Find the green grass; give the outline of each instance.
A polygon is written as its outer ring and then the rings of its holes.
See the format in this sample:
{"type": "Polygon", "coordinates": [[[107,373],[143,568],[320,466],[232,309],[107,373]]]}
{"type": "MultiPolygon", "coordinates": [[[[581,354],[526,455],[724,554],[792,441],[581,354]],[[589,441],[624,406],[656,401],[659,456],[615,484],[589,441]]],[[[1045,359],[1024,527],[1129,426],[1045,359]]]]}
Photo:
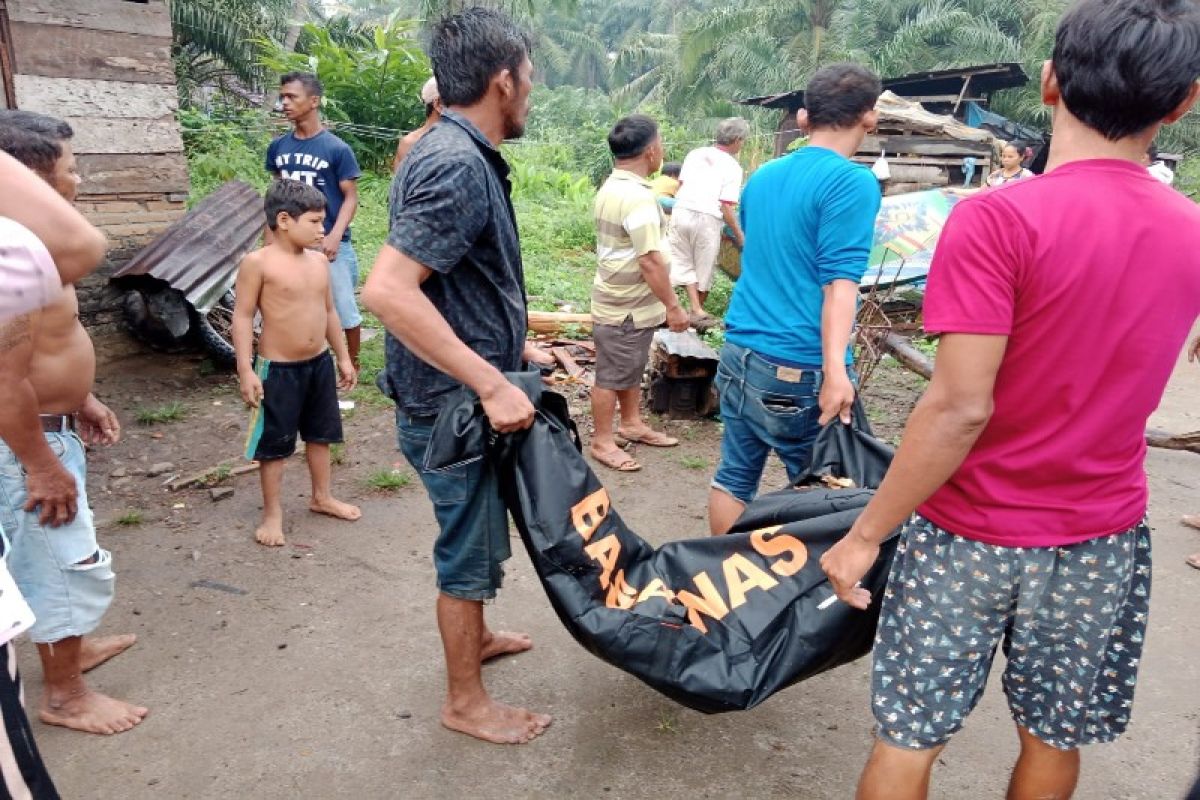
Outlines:
{"type": "Polygon", "coordinates": [[[178,400],[160,406],[140,408],[136,410],[135,415],[137,422],[142,425],[150,425],[167,423],[181,420],[186,414],[186,407],[178,400]]]}
{"type": "Polygon", "coordinates": [[[116,518],[115,522],[119,525],[124,526],[136,526],[141,525],[144,521],[144,516],[142,511],[135,509],[126,511],[124,514],[116,518]]]}
{"type": "Polygon", "coordinates": [[[707,469],[710,465],[710,460],[704,457],[694,456],[681,456],[680,461],[681,465],[687,469],[698,470],[707,469]]]}
{"type": "Polygon", "coordinates": [[[366,480],[367,487],[384,492],[393,492],[406,487],[410,485],[412,480],[409,474],[394,469],[374,471],[366,480]]]}
{"type": "MultiPolygon", "coordinates": [[[[385,335],[381,328],[378,334],[362,344],[359,355],[360,369],[358,385],[346,396],[360,406],[380,408],[391,408],[393,404],[391,399],[381,393],[376,384],[377,376],[385,369],[385,335]]],[[[379,326],[379,323],[372,317],[364,319],[364,328],[379,326]]]]}
{"type": "Polygon", "coordinates": [[[337,465],[341,465],[345,463],[346,454],[345,443],[333,443],[330,448],[330,453],[331,463],[337,465]]]}
{"type": "Polygon", "coordinates": [[[232,466],[229,464],[221,464],[209,470],[199,481],[199,485],[209,488],[217,486],[229,479],[232,475],[232,466]]]}

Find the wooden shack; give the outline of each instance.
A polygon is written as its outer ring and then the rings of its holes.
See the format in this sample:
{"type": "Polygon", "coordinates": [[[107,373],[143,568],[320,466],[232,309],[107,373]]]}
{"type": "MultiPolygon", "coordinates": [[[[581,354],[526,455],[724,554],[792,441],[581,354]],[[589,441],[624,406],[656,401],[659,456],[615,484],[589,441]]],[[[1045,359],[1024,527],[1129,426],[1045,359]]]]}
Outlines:
{"type": "MultiPolygon", "coordinates": [[[[963,123],[969,103],[987,109],[995,92],[1024,85],[1028,79],[1020,65],[1008,63],[912,74],[883,80],[885,91],[878,106],[880,121],[877,134],[867,137],[855,160],[870,164],[885,152],[893,175],[884,185],[885,194],[893,194],[946,186],[963,186],[969,176],[971,185],[978,186],[998,164],[997,139],[992,133],[963,123]]],[[[744,99],[739,103],[782,111],[775,139],[775,155],[782,155],[801,134],[796,125],[796,112],[804,106],[805,94],[803,89],[781,94],[744,99]]]]}
{"type": "Polygon", "coordinates": [[[64,118],[75,128],[74,146],[82,179],[78,207],[111,237],[110,263],[80,287],[81,315],[93,329],[114,329],[121,312],[115,294],[105,289],[110,273],[184,213],[189,186],[186,161],[176,115],[178,101],[171,55],[172,33],[169,11],[163,0],[0,0],[0,57],[4,107],[25,109],[64,118]]]}

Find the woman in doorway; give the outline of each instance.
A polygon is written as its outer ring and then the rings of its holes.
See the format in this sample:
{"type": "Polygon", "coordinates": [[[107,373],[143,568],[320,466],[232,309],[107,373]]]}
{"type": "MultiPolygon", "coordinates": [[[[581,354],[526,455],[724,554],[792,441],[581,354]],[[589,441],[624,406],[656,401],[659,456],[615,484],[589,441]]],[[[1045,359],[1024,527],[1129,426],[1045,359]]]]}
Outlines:
{"type": "Polygon", "coordinates": [[[990,187],[1002,186],[1017,180],[1033,177],[1033,173],[1022,166],[1023,155],[1020,149],[1014,144],[1009,143],[1004,146],[1001,156],[1001,168],[994,171],[988,176],[987,183],[990,187]]]}

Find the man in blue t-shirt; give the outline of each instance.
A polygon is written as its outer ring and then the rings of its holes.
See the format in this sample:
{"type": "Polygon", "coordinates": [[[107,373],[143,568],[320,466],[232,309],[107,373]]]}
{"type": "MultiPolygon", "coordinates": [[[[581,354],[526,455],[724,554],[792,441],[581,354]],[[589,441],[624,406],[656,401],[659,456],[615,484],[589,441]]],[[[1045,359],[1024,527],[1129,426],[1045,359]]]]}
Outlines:
{"type": "MultiPolygon", "coordinates": [[[[277,178],[301,181],[319,189],[326,198],[325,238],[321,249],[330,261],[332,290],[335,308],[346,336],[349,354],[356,370],[359,366],[360,330],[362,319],[355,296],[358,280],[358,263],[351,241],[350,225],[358,207],[357,181],[361,173],[353,151],[346,143],[323,126],[319,115],[324,87],[314,74],[293,71],[281,77],[280,99],[284,114],[293,126],[293,131],[279,137],[268,146],[265,168],[277,178]]],[[[265,236],[270,240],[269,229],[265,236]]]]}
{"type": "Polygon", "coordinates": [[[709,518],[712,535],[725,534],[757,492],[767,455],[774,449],[794,481],[808,465],[812,444],[821,425],[839,416],[848,423],[855,392],[852,380],[850,339],[857,307],[859,281],[865,271],[881,197],[877,180],[868,169],[849,160],[878,121],[875,105],[882,88],[878,77],[858,65],[842,64],[822,68],[805,89],[806,108],[798,111],[798,127],[809,134],[808,147],[766,164],[751,177],[741,196],[740,216],[745,236],[741,273],[726,318],[727,333],[717,376],[724,429],[720,462],[710,491],[709,518]]]}

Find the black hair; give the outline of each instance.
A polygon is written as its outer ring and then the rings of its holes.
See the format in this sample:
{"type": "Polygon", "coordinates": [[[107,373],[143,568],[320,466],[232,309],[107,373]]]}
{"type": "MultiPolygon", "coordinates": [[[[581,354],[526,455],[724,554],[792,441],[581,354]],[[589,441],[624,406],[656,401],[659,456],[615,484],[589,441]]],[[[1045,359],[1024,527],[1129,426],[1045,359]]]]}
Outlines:
{"type": "Polygon", "coordinates": [[[811,127],[815,129],[840,129],[853,126],[868,112],[874,108],[882,90],[880,78],[869,70],[857,64],[841,63],[822,68],[813,76],[805,90],[805,105],[811,127]]]}
{"type": "Polygon", "coordinates": [[[436,103],[428,103],[424,105],[425,110],[425,114],[427,119],[432,116],[436,108],[436,103]]]}
{"type": "Polygon", "coordinates": [[[668,162],[663,165],[660,171],[662,175],[671,177],[678,178],[681,173],[681,162],[668,162]]]}
{"type": "Polygon", "coordinates": [[[8,154],[28,168],[45,176],[53,173],[56,163],[63,153],[60,142],[29,129],[16,127],[0,122],[0,150],[8,154]]]}
{"type": "Polygon", "coordinates": [[[621,118],[613,127],[607,137],[608,144],[613,157],[618,160],[635,158],[643,154],[648,147],[654,142],[658,134],[658,127],[654,120],[647,116],[635,114],[621,118]]]}
{"type": "Polygon", "coordinates": [[[22,109],[2,109],[0,113],[0,125],[20,128],[40,135],[57,142],[67,141],[73,138],[74,132],[70,124],[59,118],[22,109]]]}
{"type": "Polygon", "coordinates": [[[475,7],[442,19],[433,26],[429,39],[428,52],[443,106],[470,106],[483,98],[493,77],[502,70],[509,68],[515,79],[524,60],[528,57],[531,47],[529,36],[504,13],[490,9],[475,7]]]}
{"type": "Polygon", "coordinates": [[[293,82],[301,84],[309,96],[319,96],[323,97],[324,93],[323,84],[315,74],[307,72],[298,71],[294,71],[283,74],[280,79],[280,87],[293,82]]]}
{"type": "Polygon", "coordinates": [[[268,227],[274,231],[277,226],[277,218],[280,213],[286,213],[293,218],[298,218],[304,214],[313,211],[326,210],[326,200],[321,191],[300,181],[282,179],[272,183],[266,194],[264,208],[268,227]]]}
{"type": "Polygon", "coordinates": [[[1200,8],[1194,0],[1079,0],[1066,12],[1057,29],[1052,61],[1063,102],[1072,115],[1113,142],[1138,133],[1163,120],[1185,100],[1200,71],[1200,8]]]}

